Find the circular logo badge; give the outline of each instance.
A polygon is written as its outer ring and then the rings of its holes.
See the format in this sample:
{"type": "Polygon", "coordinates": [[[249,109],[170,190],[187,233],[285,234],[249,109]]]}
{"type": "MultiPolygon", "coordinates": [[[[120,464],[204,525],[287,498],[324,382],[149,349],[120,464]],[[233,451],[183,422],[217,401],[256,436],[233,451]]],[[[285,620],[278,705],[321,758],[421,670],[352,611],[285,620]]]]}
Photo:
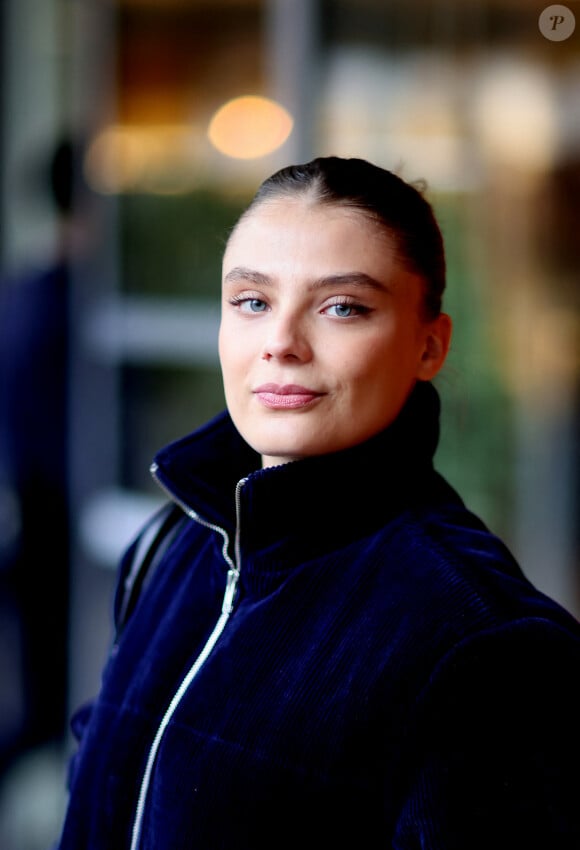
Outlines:
{"type": "Polygon", "coordinates": [[[575,30],[575,15],[567,6],[556,4],[547,7],[541,12],[538,22],[539,29],[543,36],[552,41],[563,41],[569,38],[575,30]]]}

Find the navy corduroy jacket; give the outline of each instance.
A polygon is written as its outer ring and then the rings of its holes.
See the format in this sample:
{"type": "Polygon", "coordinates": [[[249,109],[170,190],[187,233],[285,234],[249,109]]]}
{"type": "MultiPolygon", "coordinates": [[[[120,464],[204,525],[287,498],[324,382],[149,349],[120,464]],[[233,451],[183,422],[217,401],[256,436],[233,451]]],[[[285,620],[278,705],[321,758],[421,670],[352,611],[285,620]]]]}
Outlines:
{"type": "MultiPolygon", "coordinates": [[[[97,700],[73,719],[80,745],[71,763],[70,801],[58,850],[248,850],[346,848],[428,850],[579,850],[580,838],[580,627],[572,616],[531,586],[504,545],[469,510],[431,465],[438,438],[439,399],[431,384],[419,384],[396,422],[380,434],[349,450],[262,470],[257,456],[240,438],[227,413],[159,453],[154,464],[155,476],[186,515],[113,647],[97,700]]],[[[121,568],[116,612],[121,610],[133,545],[121,568]]]]}

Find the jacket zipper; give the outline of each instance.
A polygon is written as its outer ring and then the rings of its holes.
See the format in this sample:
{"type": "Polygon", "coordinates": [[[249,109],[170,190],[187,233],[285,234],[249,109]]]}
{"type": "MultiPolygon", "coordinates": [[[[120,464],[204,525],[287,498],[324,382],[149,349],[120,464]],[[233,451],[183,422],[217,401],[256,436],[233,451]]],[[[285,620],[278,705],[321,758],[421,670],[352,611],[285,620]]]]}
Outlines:
{"type": "Polygon", "coordinates": [[[235,493],[236,523],[233,561],[228,551],[229,537],[226,530],[205,520],[191,508],[174,496],[158,477],[158,465],[153,463],[150,470],[154,479],[170,498],[184,510],[186,514],[199,523],[220,533],[223,538],[222,554],[229,568],[227,574],[226,585],[220,615],[212,632],[202,650],[190,668],[173,697],[162,719],[150,748],[139,792],[132,832],[130,850],[137,850],[140,841],[146,802],[156,759],[162,739],[172,717],[189,687],[215,646],[232,612],[240,571],[240,493],[247,479],[242,479],[237,483],[235,493]]]}

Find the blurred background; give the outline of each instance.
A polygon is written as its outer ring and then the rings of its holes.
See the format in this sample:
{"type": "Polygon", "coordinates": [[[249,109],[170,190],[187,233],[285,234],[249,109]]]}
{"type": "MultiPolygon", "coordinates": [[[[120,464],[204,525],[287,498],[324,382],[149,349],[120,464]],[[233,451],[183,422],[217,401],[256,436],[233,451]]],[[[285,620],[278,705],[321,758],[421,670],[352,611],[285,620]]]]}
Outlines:
{"type": "Polygon", "coordinates": [[[0,77],[0,845],[3,850],[45,850],[57,839],[64,808],[69,713],[95,693],[111,638],[112,595],[118,556],[162,497],[150,480],[148,467],[157,448],[195,428],[224,405],[216,352],[221,251],[228,230],[263,178],[282,165],[326,154],[366,157],[412,180],[424,179],[447,241],[449,273],[446,307],[456,322],[453,348],[438,385],[443,399],[443,438],[437,458],[440,469],[491,527],[505,538],[533,582],[580,615],[579,467],[580,69],[580,1],[555,8],[525,0],[6,0],[1,6],[0,77]]]}

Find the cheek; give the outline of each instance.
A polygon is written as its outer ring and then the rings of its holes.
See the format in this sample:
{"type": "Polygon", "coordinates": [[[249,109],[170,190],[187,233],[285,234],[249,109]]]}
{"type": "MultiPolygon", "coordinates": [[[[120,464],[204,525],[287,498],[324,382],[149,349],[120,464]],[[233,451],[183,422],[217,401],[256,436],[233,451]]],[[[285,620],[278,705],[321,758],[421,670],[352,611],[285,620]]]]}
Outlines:
{"type": "Polygon", "coordinates": [[[343,352],[332,361],[337,383],[348,395],[351,404],[359,408],[380,408],[391,403],[398,404],[414,381],[416,370],[414,347],[395,339],[387,340],[383,335],[368,344],[347,353],[343,352]]]}
{"type": "Polygon", "coordinates": [[[218,348],[220,357],[230,360],[235,360],[235,350],[240,348],[240,336],[226,319],[222,319],[219,330],[218,339],[218,348]]]}
{"type": "Polygon", "coordinates": [[[339,380],[351,384],[355,393],[358,386],[369,383],[380,384],[389,370],[388,365],[390,360],[388,347],[384,345],[384,340],[379,339],[375,342],[352,348],[347,351],[342,350],[335,352],[333,358],[332,351],[328,353],[329,361],[332,365],[339,380]]]}
{"type": "Polygon", "coordinates": [[[229,376],[234,369],[237,357],[234,357],[233,346],[231,340],[231,334],[227,333],[227,328],[220,329],[218,340],[218,352],[221,370],[224,382],[227,382],[229,376]]]}

